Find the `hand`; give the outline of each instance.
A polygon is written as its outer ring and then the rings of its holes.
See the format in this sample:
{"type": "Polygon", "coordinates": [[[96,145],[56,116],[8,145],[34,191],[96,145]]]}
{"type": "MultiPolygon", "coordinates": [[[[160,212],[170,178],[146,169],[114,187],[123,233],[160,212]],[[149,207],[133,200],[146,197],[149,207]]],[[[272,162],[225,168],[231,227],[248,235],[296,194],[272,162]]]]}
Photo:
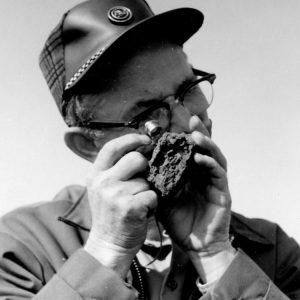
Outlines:
{"type": "Polygon", "coordinates": [[[228,247],[231,200],[227,179],[226,168],[226,159],[218,147],[210,138],[208,133],[200,119],[194,115],[190,122],[191,136],[197,148],[194,158],[195,166],[195,172],[193,172],[189,181],[181,191],[169,202],[164,206],[159,204],[159,217],[165,228],[172,238],[184,251],[188,251],[203,255],[211,255],[222,251],[228,247]]]}
{"type": "Polygon", "coordinates": [[[146,237],[148,217],[151,215],[157,204],[157,195],[150,189],[148,184],[141,174],[145,172],[148,167],[148,163],[145,157],[140,153],[134,150],[151,142],[147,136],[135,134],[129,134],[110,141],[100,151],[94,165],[93,170],[87,185],[88,194],[92,216],[92,227],[89,237],[85,246],[85,250],[91,254],[102,263],[110,267],[118,270],[122,276],[126,276],[133,258],[142,245],[146,237]]]}

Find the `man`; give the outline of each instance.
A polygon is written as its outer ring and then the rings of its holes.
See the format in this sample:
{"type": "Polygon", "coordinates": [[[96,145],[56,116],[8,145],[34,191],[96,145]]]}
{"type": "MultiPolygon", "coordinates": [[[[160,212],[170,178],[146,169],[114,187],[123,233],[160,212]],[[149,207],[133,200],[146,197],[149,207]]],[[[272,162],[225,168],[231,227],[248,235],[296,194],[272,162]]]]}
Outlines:
{"type": "Polygon", "coordinates": [[[149,7],[143,0],[90,0],[75,7],[66,14],[47,40],[40,62],[44,75],[61,113],[70,129],[65,136],[66,145],[78,155],[92,162],[93,166],[86,188],[70,187],[62,191],[53,202],[19,209],[3,217],[0,224],[1,236],[0,251],[1,255],[0,292],[2,299],[271,299],[300,299],[300,250],[295,241],[287,237],[278,226],[263,220],[250,220],[231,212],[231,198],[227,183],[226,160],[218,147],[210,138],[212,124],[207,112],[211,98],[201,87],[204,82],[211,86],[216,76],[192,68],[182,50],[182,44],[202,26],[203,14],[195,9],[178,9],[154,16],[149,7]],[[153,145],[147,133],[146,121],[156,121],[166,131],[190,134],[197,150],[193,157],[196,172],[171,201],[163,202],[145,179],[153,145]]]}

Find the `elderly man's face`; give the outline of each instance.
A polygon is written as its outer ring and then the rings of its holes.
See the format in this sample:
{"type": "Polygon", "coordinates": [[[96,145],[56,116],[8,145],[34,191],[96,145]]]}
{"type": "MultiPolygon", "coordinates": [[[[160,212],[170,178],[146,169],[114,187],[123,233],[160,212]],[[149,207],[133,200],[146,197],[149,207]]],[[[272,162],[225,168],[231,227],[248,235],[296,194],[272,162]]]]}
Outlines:
{"type": "MultiPolygon", "coordinates": [[[[115,121],[120,122],[129,120],[158,101],[168,98],[170,102],[175,101],[174,96],[182,86],[194,81],[195,77],[185,55],[179,46],[166,42],[161,41],[141,47],[123,61],[114,75],[112,80],[107,83],[105,87],[99,94],[99,100],[93,110],[93,121],[111,122],[115,121]]],[[[189,132],[189,121],[191,114],[187,109],[178,104],[171,112],[171,122],[169,130],[173,132],[189,132]]],[[[194,93],[195,106],[199,107],[199,111],[198,115],[206,127],[210,125],[207,115],[206,108],[206,102],[199,90],[196,89],[191,92],[194,93]]],[[[134,132],[134,129],[124,128],[109,128],[109,131],[101,138],[101,143],[106,142],[113,138],[130,132],[134,132]]]]}

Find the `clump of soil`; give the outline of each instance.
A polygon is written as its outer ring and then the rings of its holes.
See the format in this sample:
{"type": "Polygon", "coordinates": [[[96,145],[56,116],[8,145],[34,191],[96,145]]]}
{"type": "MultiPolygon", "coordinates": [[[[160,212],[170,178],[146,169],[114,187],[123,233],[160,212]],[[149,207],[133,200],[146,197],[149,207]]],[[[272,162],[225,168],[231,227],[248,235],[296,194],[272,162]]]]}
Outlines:
{"type": "Polygon", "coordinates": [[[161,198],[169,197],[175,194],[182,187],[186,180],[188,174],[194,147],[190,135],[183,133],[175,133],[165,132],[157,142],[157,144],[153,152],[152,157],[149,162],[150,170],[147,179],[161,198]]]}

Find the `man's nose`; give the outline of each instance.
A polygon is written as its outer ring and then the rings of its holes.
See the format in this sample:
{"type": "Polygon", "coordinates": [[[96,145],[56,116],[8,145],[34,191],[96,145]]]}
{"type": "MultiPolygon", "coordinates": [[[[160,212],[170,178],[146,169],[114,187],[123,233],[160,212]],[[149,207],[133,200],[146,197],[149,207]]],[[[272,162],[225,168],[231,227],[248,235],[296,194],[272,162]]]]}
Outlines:
{"type": "Polygon", "coordinates": [[[172,105],[171,114],[171,118],[170,129],[169,127],[170,132],[180,133],[183,132],[187,133],[190,132],[189,123],[190,117],[191,119],[191,114],[188,109],[186,109],[183,105],[178,102],[177,102],[172,105]]]}

